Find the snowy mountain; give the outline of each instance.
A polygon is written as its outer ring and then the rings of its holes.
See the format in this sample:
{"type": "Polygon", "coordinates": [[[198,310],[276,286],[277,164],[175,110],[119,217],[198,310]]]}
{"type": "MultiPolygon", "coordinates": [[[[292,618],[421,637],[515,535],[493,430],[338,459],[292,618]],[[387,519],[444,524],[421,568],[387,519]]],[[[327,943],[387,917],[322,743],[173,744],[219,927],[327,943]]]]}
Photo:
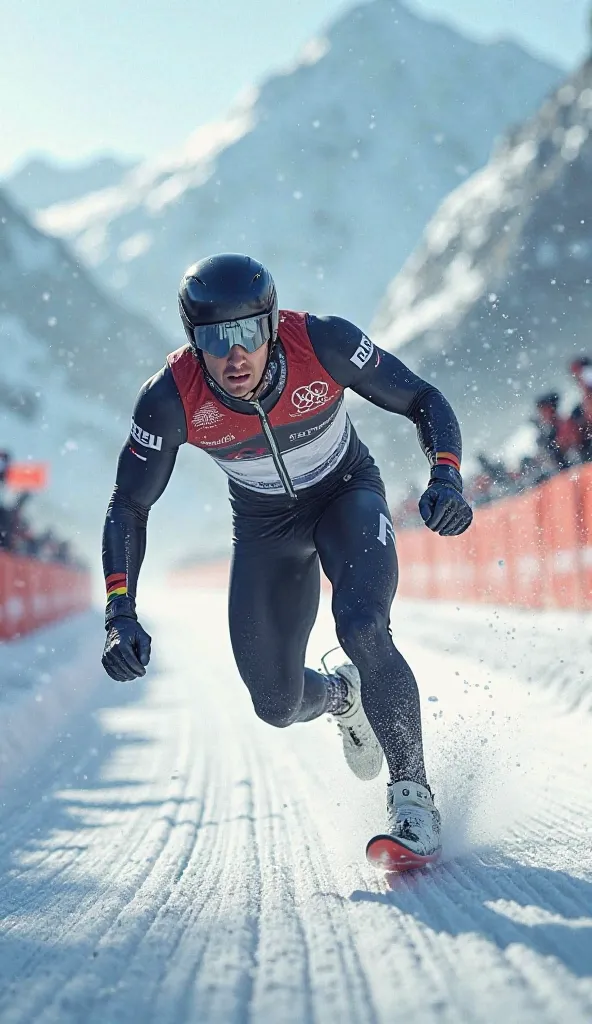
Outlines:
{"type": "Polygon", "coordinates": [[[10,197],[21,207],[30,211],[44,208],[54,204],[75,200],[89,193],[118,185],[124,176],[135,165],[131,162],[106,156],[97,158],[82,164],[71,166],[62,166],[47,158],[37,158],[29,160],[3,180],[2,185],[10,197]]]}
{"type": "Polygon", "coordinates": [[[373,326],[375,338],[440,386],[458,406],[470,445],[498,443],[528,418],[535,395],[554,386],[565,387],[567,363],[574,354],[592,350],[590,327],[592,320],[592,196],[592,62],[587,63],[557,89],[536,115],[504,140],[487,166],[449,196],[427,228],[422,243],[390,287],[373,326]]]}
{"type": "MultiPolygon", "coordinates": [[[[135,397],[143,381],[161,365],[171,345],[146,319],[125,310],[99,288],[61,241],[43,235],[0,192],[0,448],[8,448],[17,460],[49,461],[51,486],[30,505],[40,523],[53,525],[68,536],[77,531],[80,541],[94,558],[98,557],[100,527],[113,483],[118,452],[126,436],[135,397]]],[[[196,487],[181,469],[176,482],[182,514],[175,519],[175,527],[208,523],[196,487]],[[196,509],[191,511],[189,495],[196,509]]],[[[201,469],[209,494],[208,469],[201,469]]]]}
{"type": "Polygon", "coordinates": [[[220,250],[247,251],[271,265],[285,306],[335,312],[367,324],[393,274],[408,256],[441,199],[464,178],[485,162],[497,135],[532,112],[558,80],[559,71],[508,42],[485,44],[469,40],[447,26],[417,16],[397,0],[375,0],[342,14],[323,39],[313,40],[294,66],[270,78],[220,123],[200,128],[177,154],[137,167],[117,186],[42,212],[39,222],[45,230],[73,241],[79,254],[107,284],[180,338],[175,293],[183,269],[201,255],[220,250]]]}

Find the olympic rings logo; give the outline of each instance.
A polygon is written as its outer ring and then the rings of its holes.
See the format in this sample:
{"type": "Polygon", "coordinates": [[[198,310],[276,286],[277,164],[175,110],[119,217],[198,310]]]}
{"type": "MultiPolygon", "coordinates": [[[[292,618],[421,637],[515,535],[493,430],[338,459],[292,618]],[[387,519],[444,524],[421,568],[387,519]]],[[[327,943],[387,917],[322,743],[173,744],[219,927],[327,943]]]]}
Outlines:
{"type": "Polygon", "coordinates": [[[320,381],[313,381],[309,385],[301,386],[294,391],[291,398],[292,403],[299,412],[305,412],[317,406],[322,405],[327,401],[329,386],[326,382],[320,381]]]}

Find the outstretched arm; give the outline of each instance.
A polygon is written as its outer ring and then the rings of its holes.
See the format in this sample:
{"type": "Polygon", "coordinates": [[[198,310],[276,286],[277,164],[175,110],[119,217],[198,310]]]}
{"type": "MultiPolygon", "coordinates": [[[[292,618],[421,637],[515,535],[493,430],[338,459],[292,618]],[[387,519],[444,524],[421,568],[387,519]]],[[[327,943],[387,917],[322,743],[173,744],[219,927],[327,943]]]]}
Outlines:
{"type": "Polygon", "coordinates": [[[451,490],[462,496],[462,479],[460,473],[462,446],[459,424],[451,406],[439,390],[415,374],[397,357],[375,346],[358,327],[340,317],[317,317],[309,315],[307,321],[308,333],[317,357],[336,382],[351,389],[378,407],[406,417],[416,425],[420,445],[430,464],[429,486],[420,503],[420,512],[429,528],[444,533],[460,533],[470,525],[472,514],[464,499],[456,501],[451,490]]]}
{"type": "MultiPolygon", "coordinates": [[[[150,509],[166,488],[174,466],[179,446],[186,441],[187,431],[183,406],[170,370],[164,368],[144,385],[140,392],[134,410],[130,434],[120,454],[114,491],[108,507],[103,534],[103,566],[107,591],[106,626],[109,631],[116,619],[136,620],[135,604],[138,578],[146,547],[146,528],[150,509]]],[[[121,636],[112,637],[109,659],[107,649],[103,662],[108,672],[115,678],[133,678],[139,671],[129,674],[131,669],[138,669],[133,654],[128,656],[128,665],[120,664],[125,645],[120,642],[121,636]]],[[[149,656],[149,637],[148,644],[145,665],[149,656]]],[[[147,635],[138,626],[139,634],[147,635]]]]}

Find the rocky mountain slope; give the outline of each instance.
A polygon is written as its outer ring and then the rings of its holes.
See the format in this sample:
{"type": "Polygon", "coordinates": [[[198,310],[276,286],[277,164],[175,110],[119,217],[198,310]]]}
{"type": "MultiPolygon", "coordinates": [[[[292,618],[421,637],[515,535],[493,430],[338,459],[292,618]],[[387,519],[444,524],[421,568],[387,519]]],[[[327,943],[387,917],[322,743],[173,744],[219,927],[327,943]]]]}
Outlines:
{"type": "Polygon", "coordinates": [[[505,138],[487,166],[449,196],[428,226],[420,245],[390,287],[372,328],[377,339],[429,378],[434,379],[459,407],[471,444],[494,445],[528,417],[536,393],[565,382],[568,359],[583,351],[592,352],[592,88],[592,62],[587,62],[552,94],[535,116],[505,138]]]}

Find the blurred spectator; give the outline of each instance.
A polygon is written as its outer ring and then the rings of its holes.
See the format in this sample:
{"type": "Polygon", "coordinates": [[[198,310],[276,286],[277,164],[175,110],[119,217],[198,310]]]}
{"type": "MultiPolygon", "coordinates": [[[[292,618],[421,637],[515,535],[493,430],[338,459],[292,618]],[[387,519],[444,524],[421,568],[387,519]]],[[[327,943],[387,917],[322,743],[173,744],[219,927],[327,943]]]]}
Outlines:
{"type": "Polygon", "coordinates": [[[493,500],[506,495],[514,490],[514,483],[511,473],[500,459],[491,459],[484,453],[478,453],[477,458],[483,472],[476,478],[479,483],[479,492],[477,497],[481,502],[493,500]]]}
{"type": "Polygon", "coordinates": [[[519,483],[519,490],[526,489],[535,486],[545,478],[541,470],[540,460],[534,456],[524,456],[521,460],[519,470],[517,475],[519,483]]]}
{"type": "Polygon", "coordinates": [[[464,490],[466,497],[472,505],[483,504],[492,500],[493,478],[486,472],[482,472],[465,481],[464,490]]]}
{"type": "Polygon", "coordinates": [[[40,533],[35,532],[24,510],[33,496],[27,492],[22,492],[9,501],[4,497],[4,486],[6,482],[6,473],[11,460],[8,452],[0,450],[0,549],[50,562],[56,561],[69,565],[82,565],[72,552],[69,542],[60,538],[51,530],[40,533]]]}
{"type": "Polygon", "coordinates": [[[536,415],[533,421],[537,427],[537,452],[542,478],[553,475],[557,472],[581,461],[578,429],[572,416],[566,418],[561,416],[559,412],[560,395],[555,391],[540,397],[536,403],[536,415]]]}
{"type": "Polygon", "coordinates": [[[0,450],[0,484],[5,483],[7,471],[10,465],[11,461],[11,457],[9,452],[5,450],[0,450]]]}
{"type": "Polygon", "coordinates": [[[6,506],[0,503],[0,549],[10,547],[11,529],[11,512],[6,506]]]}
{"type": "Polygon", "coordinates": [[[584,356],[571,363],[571,371],[580,389],[581,395],[580,403],[572,410],[571,419],[577,434],[579,452],[581,461],[592,461],[592,358],[584,356]]]}
{"type": "MultiPolygon", "coordinates": [[[[531,421],[536,427],[536,453],[523,456],[517,470],[511,470],[498,458],[493,458],[482,452],[476,455],[481,471],[464,479],[464,493],[472,505],[480,505],[527,489],[572,466],[592,460],[592,356],[582,355],[571,362],[569,368],[578,385],[581,395],[580,401],[567,418],[560,414],[561,395],[555,391],[540,396],[535,403],[535,414],[531,421]]],[[[419,525],[418,502],[420,491],[414,488],[393,512],[395,527],[405,528],[419,525]]]]}

